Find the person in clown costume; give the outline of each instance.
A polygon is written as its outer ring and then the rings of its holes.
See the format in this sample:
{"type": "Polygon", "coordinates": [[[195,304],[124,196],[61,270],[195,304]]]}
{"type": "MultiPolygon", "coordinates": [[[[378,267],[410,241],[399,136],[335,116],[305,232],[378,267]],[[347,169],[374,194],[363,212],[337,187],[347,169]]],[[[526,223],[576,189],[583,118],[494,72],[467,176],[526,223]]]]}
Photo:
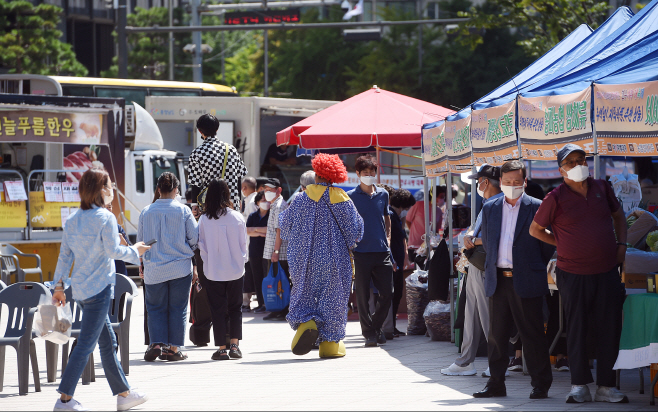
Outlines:
{"type": "Polygon", "coordinates": [[[318,340],[320,358],[345,357],[344,339],[348,312],[348,303],[352,282],[353,271],[350,252],[363,235],[363,221],[352,201],[343,190],[332,185],[347,181],[347,170],[338,155],[316,154],[312,161],[316,184],[308,186],[278,218],[282,239],[288,240],[288,255],[292,287],[289,311],[286,319],[296,333],[291,346],[293,354],[302,355],[309,353],[318,340]]]}

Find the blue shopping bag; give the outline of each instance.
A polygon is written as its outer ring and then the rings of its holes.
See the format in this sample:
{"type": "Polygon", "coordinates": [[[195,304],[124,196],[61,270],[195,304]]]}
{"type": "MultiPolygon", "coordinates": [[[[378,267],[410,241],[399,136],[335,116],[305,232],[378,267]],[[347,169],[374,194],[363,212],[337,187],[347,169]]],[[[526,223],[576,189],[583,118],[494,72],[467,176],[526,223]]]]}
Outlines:
{"type": "Polygon", "coordinates": [[[275,264],[271,263],[268,275],[263,279],[262,286],[262,291],[265,302],[266,309],[271,312],[281,311],[289,305],[290,299],[290,284],[281,265],[277,261],[276,265],[277,269],[275,272],[275,264]]]}

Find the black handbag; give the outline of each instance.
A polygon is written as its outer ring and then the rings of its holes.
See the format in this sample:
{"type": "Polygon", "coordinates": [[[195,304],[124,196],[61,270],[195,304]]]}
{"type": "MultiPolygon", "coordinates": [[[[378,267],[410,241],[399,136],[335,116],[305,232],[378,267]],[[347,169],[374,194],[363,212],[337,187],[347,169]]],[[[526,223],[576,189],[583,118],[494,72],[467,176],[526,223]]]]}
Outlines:
{"type": "Polygon", "coordinates": [[[468,260],[470,264],[471,264],[476,268],[484,272],[485,268],[486,253],[483,245],[478,245],[473,248],[469,249],[464,249],[464,254],[468,260]]]}

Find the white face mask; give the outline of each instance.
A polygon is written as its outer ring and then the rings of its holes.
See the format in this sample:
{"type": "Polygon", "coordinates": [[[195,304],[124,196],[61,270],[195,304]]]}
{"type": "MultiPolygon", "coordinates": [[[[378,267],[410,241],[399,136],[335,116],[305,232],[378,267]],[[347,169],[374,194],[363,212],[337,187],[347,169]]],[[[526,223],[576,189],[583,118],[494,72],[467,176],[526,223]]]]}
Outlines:
{"type": "Polygon", "coordinates": [[[273,201],[277,196],[278,195],[274,192],[268,192],[270,191],[266,192],[265,191],[264,197],[265,195],[265,199],[269,202],[273,201]]]}
{"type": "Polygon", "coordinates": [[[363,184],[367,186],[370,186],[376,184],[377,180],[378,179],[374,176],[361,176],[360,179],[363,184]]]}
{"type": "Polygon", "coordinates": [[[262,202],[259,203],[259,208],[264,211],[266,211],[270,209],[270,204],[271,203],[262,201],[262,202]]]}
{"type": "Polygon", "coordinates": [[[184,204],[182,197],[180,195],[176,195],[176,196],[174,200],[179,201],[177,202],[182,203],[184,204]]]}
{"type": "Polygon", "coordinates": [[[484,198],[484,193],[485,193],[484,191],[480,189],[480,185],[479,182],[476,186],[476,190],[478,195],[483,198],[484,198]]]}
{"type": "Polygon", "coordinates": [[[505,196],[509,199],[516,199],[520,197],[524,192],[524,186],[522,185],[520,186],[501,186],[501,189],[505,196]]]}
{"type": "Polygon", "coordinates": [[[584,165],[577,165],[570,170],[566,172],[569,179],[575,182],[581,182],[585,180],[589,177],[589,168],[584,165]]]}
{"type": "Polygon", "coordinates": [[[403,219],[405,218],[408,212],[408,210],[403,210],[400,214],[400,218],[403,219]]]}
{"type": "Polygon", "coordinates": [[[114,197],[114,193],[113,190],[109,190],[105,188],[103,190],[103,200],[105,205],[109,204],[113,201],[114,197]],[[109,192],[109,194],[107,194],[105,193],[109,192]]]}
{"type": "Polygon", "coordinates": [[[244,191],[241,191],[241,193],[244,199],[245,198],[249,196],[247,195],[246,195],[244,191]]]}

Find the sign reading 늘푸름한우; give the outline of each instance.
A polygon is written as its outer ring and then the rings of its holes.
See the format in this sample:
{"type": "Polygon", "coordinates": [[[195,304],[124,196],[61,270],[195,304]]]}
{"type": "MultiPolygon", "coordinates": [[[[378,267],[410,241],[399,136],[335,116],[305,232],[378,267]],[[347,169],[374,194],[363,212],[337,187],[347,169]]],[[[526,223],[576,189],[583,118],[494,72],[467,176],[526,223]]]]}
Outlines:
{"type": "Polygon", "coordinates": [[[453,173],[463,173],[470,172],[472,168],[472,151],[470,134],[471,122],[471,115],[454,121],[447,121],[445,127],[445,134],[446,150],[448,159],[447,161],[449,170],[453,173]]]}
{"type": "Polygon", "coordinates": [[[494,107],[478,110],[474,110],[471,115],[471,142],[473,149],[473,159],[476,166],[487,164],[495,166],[500,166],[507,161],[513,159],[519,159],[519,154],[516,136],[515,117],[515,111],[516,101],[512,100],[511,102],[494,107]]]}
{"type": "Polygon", "coordinates": [[[656,156],[658,151],[658,91],[658,81],[620,85],[606,84],[594,84],[594,117],[600,154],[611,156],[656,156]]]}
{"type": "Polygon", "coordinates": [[[61,107],[54,111],[50,111],[35,109],[26,109],[16,106],[16,108],[0,108],[0,142],[40,142],[63,143],[86,144],[91,145],[108,144],[108,136],[107,125],[104,118],[106,115],[96,110],[77,108],[73,109],[61,107]]]}
{"type": "Polygon", "coordinates": [[[441,122],[437,127],[430,128],[422,130],[422,154],[425,161],[425,174],[429,177],[434,177],[441,176],[447,173],[447,156],[445,138],[445,122],[441,122]]]}
{"type": "Polygon", "coordinates": [[[589,87],[580,92],[569,94],[552,96],[530,97],[518,96],[518,119],[519,137],[523,158],[527,160],[556,160],[558,149],[568,143],[574,143],[583,147],[587,153],[594,153],[590,113],[591,105],[591,88],[589,87]]]}

